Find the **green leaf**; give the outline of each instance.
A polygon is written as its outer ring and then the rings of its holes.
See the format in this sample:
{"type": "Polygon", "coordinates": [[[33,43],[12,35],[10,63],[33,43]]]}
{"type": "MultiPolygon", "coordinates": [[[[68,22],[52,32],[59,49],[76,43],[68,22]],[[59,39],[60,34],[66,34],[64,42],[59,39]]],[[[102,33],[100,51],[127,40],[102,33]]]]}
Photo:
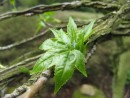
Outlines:
{"type": "Polygon", "coordinates": [[[33,34],[36,34],[40,31],[42,27],[45,28],[49,22],[50,23],[55,22],[59,23],[62,22],[58,19],[54,17],[55,13],[56,12],[51,12],[53,11],[49,12],[46,12],[43,14],[38,15],[37,20],[38,18],[38,22],[35,33],[33,34]]]}
{"type": "Polygon", "coordinates": [[[92,34],[92,28],[94,24],[95,20],[91,21],[91,23],[89,25],[85,26],[84,31],[85,32],[84,37],[84,43],[92,34]]]}
{"type": "Polygon", "coordinates": [[[70,79],[74,71],[74,62],[75,64],[74,55],[70,52],[67,53],[61,56],[63,57],[59,58],[59,62],[57,62],[57,65],[55,67],[55,78],[54,76],[55,80],[55,93],[57,93],[61,87],[62,86],[70,79]]]}
{"type": "Polygon", "coordinates": [[[86,46],[84,44],[84,33],[82,33],[83,30],[81,28],[80,30],[78,30],[77,37],[76,41],[77,43],[76,49],[82,51],[80,52],[84,53],[84,50],[86,46]]]}
{"type": "Polygon", "coordinates": [[[55,38],[48,39],[41,44],[40,49],[45,51],[45,54],[41,56],[42,57],[38,60],[33,68],[32,73],[33,74],[39,73],[48,69],[52,67],[53,66],[55,66],[55,72],[54,76],[55,82],[55,93],[59,92],[58,91],[71,77],[72,76],[75,69],[79,70],[84,76],[87,76],[85,68],[85,58],[86,50],[87,52],[86,45],[83,43],[91,36],[92,32],[92,29],[94,22],[92,22],[86,27],[79,30],[76,25],[72,18],[70,16],[69,22],[67,26],[67,33],[65,33],[62,29],[58,30],[52,29],[51,30],[53,33],[55,38]]]}
{"type": "Polygon", "coordinates": [[[54,21],[55,18],[54,17],[55,13],[53,12],[45,12],[44,14],[40,15],[40,18],[46,22],[50,22],[54,21]]]}
{"type": "Polygon", "coordinates": [[[59,35],[60,32],[57,30],[50,28],[50,29],[54,35],[55,38],[57,39],[61,39],[59,35]]]}
{"type": "Polygon", "coordinates": [[[57,41],[58,40],[51,39],[47,39],[47,40],[43,42],[43,43],[40,47],[41,50],[46,50],[59,49],[63,49],[63,51],[66,47],[65,44],[62,43],[57,41]]]}
{"type": "Polygon", "coordinates": [[[41,55],[41,58],[37,60],[37,61],[34,66],[32,72],[31,70],[31,74],[34,74],[39,73],[46,70],[54,65],[52,64],[53,62],[52,63],[53,59],[53,58],[55,54],[54,52],[46,52],[45,55],[44,53],[42,57],[41,55]]]}
{"type": "Polygon", "coordinates": [[[64,29],[60,29],[60,37],[64,43],[69,44],[70,44],[70,39],[67,34],[62,30],[64,29]]]}
{"type": "Polygon", "coordinates": [[[82,54],[84,53],[82,53],[78,50],[74,50],[72,51],[75,56],[75,67],[85,76],[87,76],[86,72],[85,68],[86,70],[85,65],[85,56],[82,54]]]}
{"type": "Polygon", "coordinates": [[[67,32],[71,40],[72,43],[75,39],[76,40],[77,27],[77,26],[72,18],[70,16],[69,21],[67,27],[67,32]]]}
{"type": "Polygon", "coordinates": [[[46,27],[46,24],[42,21],[41,20],[38,24],[34,34],[37,34],[40,30],[41,28],[46,27]]]}
{"type": "Polygon", "coordinates": [[[10,4],[15,8],[12,10],[16,11],[17,10],[16,5],[16,1],[14,0],[10,0],[10,4]]]}
{"type": "Polygon", "coordinates": [[[53,50],[55,51],[52,50],[51,51],[47,51],[47,52],[42,55],[44,56],[41,56],[41,58],[37,60],[37,61],[34,66],[32,72],[31,70],[31,74],[34,74],[39,73],[46,70],[55,65],[57,64],[55,63],[57,63],[59,59],[59,55],[61,55],[66,52],[65,50],[57,51],[53,50]]]}
{"type": "Polygon", "coordinates": [[[10,4],[15,5],[16,4],[15,0],[10,0],[10,4]]]}
{"type": "Polygon", "coordinates": [[[43,14],[38,15],[40,16],[40,20],[41,19],[45,22],[51,22],[49,23],[55,22],[59,23],[62,22],[58,19],[54,17],[55,13],[56,12],[51,12],[53,11],[49,12],[46,12],[43,14]]]}
{"type": "Polygon", "coordinates": [[[60,30],[50,29],[53,33],[55,37],[58,41],[64,42],[66,44],[70,44],[70,39],[69,38],[63,30],[61,28],[60,30]]]}

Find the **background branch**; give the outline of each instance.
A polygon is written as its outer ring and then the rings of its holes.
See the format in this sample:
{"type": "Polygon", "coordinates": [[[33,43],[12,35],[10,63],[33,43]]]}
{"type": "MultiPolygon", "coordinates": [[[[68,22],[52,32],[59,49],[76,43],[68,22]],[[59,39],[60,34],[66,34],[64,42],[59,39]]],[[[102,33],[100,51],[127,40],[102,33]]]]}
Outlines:
{"type": "Polygon", "coordinates": [[[116,4],[112,4],[101,2],[96,1],[94,2],[90,2],[76,1],[72,1],[74,2],[69,2],[56,4],[52,5],[39,5],[22,11],[11,12],[5,13],[1,15],[0,16],[0,21],[3,20],[13,17],[20,16],[32,16],[38,14],[39,14],[50,11],[66,10],[70,10],[80,7],[91,7],[99,9],[104,9],[108,10],[106,11],[111,10],[109,11],[114,10],[112,11],[117,10],[120,8],[120,5],[116,4]]]}
{"type": "Polygon", "coordinates": [[[6,80],[12,77],[21,73],[20,69],[18,68],[23,67],[25,67],[29,69],[32,68],[33,63],[34,65],[35,60],[36,60],[42,55],[37,55],[37,56],[30,58],[27,59],[16,64],[9,67],[5,69],[0,71],[0,86],[2,82],[2,85],[4,81],[6,82],[8,82],[4,80],[6,80]]]}
{"type": "Polygon", "coordinates": [[[48,29],[44,31],[45,32],[40,33],[35,36],[31,37],[27,39],[21,40],[23,41],[18,42],[5,46],[0,47],[0,51],[11,49],[11,48],[16,47],[22,45],[26,43],[28,43],[41,37],[45,35],[49,30],[48,29]]]}

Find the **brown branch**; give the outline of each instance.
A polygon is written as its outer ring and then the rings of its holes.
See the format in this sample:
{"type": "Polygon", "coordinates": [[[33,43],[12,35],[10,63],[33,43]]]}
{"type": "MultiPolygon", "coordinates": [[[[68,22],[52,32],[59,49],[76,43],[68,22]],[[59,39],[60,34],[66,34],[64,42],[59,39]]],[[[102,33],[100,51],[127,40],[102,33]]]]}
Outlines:
{"type": "Polygon", "coordinates": [[[21,40],[23,41],[18,42],[5,46],[0,47],[0,51],[2,51],[10,49],[14,47],[16,47],[22,45],[26,43],[28,43],[41,37],[45,35],[49,30],[48,29],[44,31],[45,32],[40,33],[35,36],[31,37],[27,39],[21,40]]]}
{"type": "Polygon", "coordinates": [[[16,75],[21,73],[21,70],[20,72],[19,67],[23,66],[30,69],[31,67],[32,69],[32,65],[34,64],[34,61],[38,59],[41,55],[37,55],[39,56],[32,57],[20,62],[5,69],[0,71],[0,86],[3,81],[7,82],[4,80],[8,80],[7,79],[12,77],[16,75]]]}
{"type": "Polygon", "coordinates": [[[97,42],[95,40],[92,45],[92,49],[91,47],[87,54],[85,61],[86,65],[88,62],[88,61],[92,56],[96,50],[97,42]]]}
{"type": "Polygon", "coordinates": [[[69,2],[56,4],[52,5],[39,5],[22,11],[11,12],[5,13],[1,15],[0,16],[0,21],[6,19],[13,17],[20,16],[32,16],[38,14],[39,14],[50,11],[65,10],[70,10],[80,7],[91,7],[101,9],[112,10],[110,11],[118,10],[120,7],[120,5],[105,3],[96,1],[94,2],[88,2],[76,1],[72,1],[74,2],[69,2]]]}
{"type": "Polygon", "coordinates": [[[40,90],[43,85],[44,84],[45,84],[50,76],[51,75],[50,70],[46,70],[48,71],[44,71],[37,80],[37,81],[30,86],[24,85],[14,90],[14,92],[10,94],[5,95],[3,98],[17,98],[15,97],[20,98],[31,98],[40,90]]]}

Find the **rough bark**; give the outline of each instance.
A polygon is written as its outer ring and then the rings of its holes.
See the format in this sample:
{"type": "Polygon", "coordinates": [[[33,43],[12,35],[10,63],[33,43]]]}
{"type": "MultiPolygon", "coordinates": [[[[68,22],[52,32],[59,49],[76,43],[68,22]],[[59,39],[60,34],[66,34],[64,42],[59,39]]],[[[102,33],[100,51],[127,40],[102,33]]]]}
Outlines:
{"type": "Polygon", "coordinates": [[[117,10],[120,8],[120,5],[116,4],[112,4],[101,2],[96,1],[94,2],[90,2],[76,1],[72,1],[74,2],[69,2],[56,4],[52,5],[40,5],[30,8],[26,10],[13,12],[3,13],[5,14],[0,15],[0,21],[10,18],[18,16],[31,16],[39,14],[50,11],[65,10],[70,10],[80,7],[91,7],[99,9],[104,9],[110,11],[108,10],[112,11],[117,10]]]}

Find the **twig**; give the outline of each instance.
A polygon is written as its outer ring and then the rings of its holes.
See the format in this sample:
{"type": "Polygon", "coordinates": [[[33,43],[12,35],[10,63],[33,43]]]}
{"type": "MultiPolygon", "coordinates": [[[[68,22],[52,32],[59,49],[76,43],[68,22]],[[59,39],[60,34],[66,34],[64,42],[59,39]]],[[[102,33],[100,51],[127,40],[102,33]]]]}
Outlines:
{"type": "Polygon", "coordinates": [[[6,96],[2,98],[17,98],[15,97],[20,98],[31,98],[40,90],[44,83],[45,84],[46,83],[51,74],[50,70],[46,70],[48,71],[43,72],[37,80],[37,81],[30,86],[24,85],[14,90],[15,91],[10,94],[4,95],[6,96]]]}
{"type": "Polygon", "coordinates": [[[89,60],[96,50],[97,42],[95,41],[91,49],[89,50],[91,51],[88,51],[85,61],[86,65],[88,61],[89,60]]]}
{"type": "Polygon", "coordinates": [[[0,47],[0,51],[2,51],[10,49],[14,47],[16,47],[26,43],[30,42],[39,38],[40,37],[41,37],[46,34],[49,30],[48,29],[43,32],[38,34],[38,35],[31,37],[27,39],[21,40],[23,41],[18,42],[5,46],[0,47]]]}
{"type": "Polygon", "coordinates": [[[33,67],[29,65],[33,65],[35,60],[36,60],[42,55],[37,55],[37,56],[29,58],[16,64],[9,67],[1,71],[0,72],[0,83],[2,83],[2,81],[6,81],[4,80],[12,77],[15,75],[20,73],[21,71],[19,69],[20,66],[24,66],[25,67],[26,66],[28,68],[33,67]]]}
{"type": "Polygon", "coordinates": [[[74,2],[69,2],[56,4],[52,5],[40,5],[27,9],[22,11],[10,12],[5,13],[1,15],[0,16],[0,21],[4,20],[5,19],[12,18],[10,17],[23,16],[32,16],[38,14],[39,14],[50,11],[65,10],[70,10],[80,7],[91,7],[101,9],[113,10],[111,11],[116,10],[118,10],[120,7],[120,5],[116,4],[112,4],[101,2],[96,1],[94,2],[90,2],[76,1],[72,1],[74,2]]]}

